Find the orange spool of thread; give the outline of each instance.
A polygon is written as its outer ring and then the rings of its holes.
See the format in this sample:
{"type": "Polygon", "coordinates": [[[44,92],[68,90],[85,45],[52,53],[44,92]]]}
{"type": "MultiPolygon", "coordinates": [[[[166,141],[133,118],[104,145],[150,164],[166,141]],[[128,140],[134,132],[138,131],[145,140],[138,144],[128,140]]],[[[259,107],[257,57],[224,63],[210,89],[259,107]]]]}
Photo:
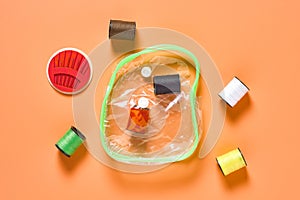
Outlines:
{"type": "Polygon", "coordinates": [[[139,101],[139,103],[140,105],[130,108],[130,115],[127,127],[127,130],[139,133],[145,133],[150,119],[149,114],[150,116],[150,111],[148,107],[147,109],[148,104],[147,103],[148,100],[146,98],[142,97],[139,101]]]}
{"type": "Polygon", "coordinates": [[[148,125],[149,119],[149,109],[137,108],[135,107],[130,109],[130,117],[128,123],[127,130],[139,133],[145,133],[148,125]]]}

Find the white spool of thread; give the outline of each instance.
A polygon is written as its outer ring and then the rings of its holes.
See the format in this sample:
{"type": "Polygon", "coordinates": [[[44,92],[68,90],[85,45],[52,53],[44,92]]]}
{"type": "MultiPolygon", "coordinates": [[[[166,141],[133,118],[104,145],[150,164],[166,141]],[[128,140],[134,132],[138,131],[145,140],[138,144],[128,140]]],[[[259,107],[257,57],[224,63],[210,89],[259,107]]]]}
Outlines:
{"type": "Polygon", "coordinates": [[[242,82],[236,77],[234,77],[219,94],[219,95],[230,107],[234,107],[249,90],[249,88],[242,82]]]}

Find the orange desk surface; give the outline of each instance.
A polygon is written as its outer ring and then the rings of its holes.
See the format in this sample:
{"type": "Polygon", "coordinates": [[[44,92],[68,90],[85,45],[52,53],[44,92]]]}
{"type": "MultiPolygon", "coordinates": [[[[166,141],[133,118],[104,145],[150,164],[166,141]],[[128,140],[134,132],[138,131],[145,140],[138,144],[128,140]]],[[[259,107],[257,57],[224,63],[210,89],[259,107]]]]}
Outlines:
{"type": "Polygon", "coordinates": [[[299,161],[300,143],[299,118],[300,108],[299,104],[300,40],[300,3],[295,0],[288,1],[272,0],[232,1],[201,0],[171,1],[154,0],[150,1],[98,1],[61,0],[43,1],[31,0],[15,2],[2,0],[0,4],[0,23],[1,27],[0,40],[1,72],[0,76],[1,106],[1,129],[0,200],[19,199],[124,199],[128,200],[165,199],[231,199],[300,199],[299,182],[300,178],[299,161]],[[64,47],[76,47],[88,53],[98,44],[107,38],[109,19],[136,20],[138,27],[164,27],[176,30],[193,38],[209,52],[219,69],[225,84],[235,75],[245,82],[251,89],[249,96],[234,109],[228,109],[224,128],[221,137],[213,151],[203,160],[198,159],[196,155],[186,161],[177,163],[153,173],[139,175],[122,173],[109,168],[99,163],[82,146],[71,159],[65,158],[53,145],[61,137],[73,122],[71,98],[60,94],[53,90],[47,80],[45,71],[48,58],[58,49],[64,47]],[[216,164],[215,157],[235,147],[241,147],[249,166],[235,175],[224,178],[216,164]]]}

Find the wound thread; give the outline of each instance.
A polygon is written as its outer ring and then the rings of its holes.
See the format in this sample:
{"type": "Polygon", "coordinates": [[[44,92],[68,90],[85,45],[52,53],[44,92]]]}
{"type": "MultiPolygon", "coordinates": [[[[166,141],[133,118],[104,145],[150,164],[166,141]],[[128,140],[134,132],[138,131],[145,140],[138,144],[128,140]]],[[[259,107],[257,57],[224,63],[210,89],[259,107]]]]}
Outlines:
{"type": "Polygon", "coordinates": [[[153,81],[154,91],[155,95],[179,93],[181,92],[181,87],[179,74],[175,74],[171,75],[155,76],[153,77],[153,81]]]}
{"type": "Polygon", "coordinates": [[[135,36],[136,28],[136,22],[132,22],[119,20],[110,20],[109,29],[109,39],[129,40],[134,40],[135,36]]]}
{"type": "Polygon", "coordinates": [[[219,94],[219,95],[230,107],[234,107],[249,90],[249,88],[241,81],[236,77],[234,77],[219,94]]]}
{"type": "Polygon", "coordinates": [[[150,120],[150,112],[149,108],[141,108],[137,106],[130,108],[130,113],[129,117],[130,117],[128,121],[127,130],[137,133],[145,133],[147,129],[148,124],[150,120]]]}
{"type": "Polygon", "coordinates": [[[78,129],[73,126],[71,126],[71,127],[65,134],[55,145],[63,154],[69,157],[73,154],[80,145],[84,142],[86,138],[85,137],[78,129]]]}
{"type": "Polygon", "coordinates": [[[243,155],[239,148],[237,148],[227,153],[217,157],[216,159],[219,166],[224,176],[226,176],[238,170],[247,166],[247,164],[243,155]]]}

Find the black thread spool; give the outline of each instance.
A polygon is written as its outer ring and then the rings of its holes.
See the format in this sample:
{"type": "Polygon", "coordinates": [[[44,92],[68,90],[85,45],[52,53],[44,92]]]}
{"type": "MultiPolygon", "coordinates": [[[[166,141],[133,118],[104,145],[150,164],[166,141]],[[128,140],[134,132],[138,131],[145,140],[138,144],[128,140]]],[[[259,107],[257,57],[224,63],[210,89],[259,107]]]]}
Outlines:
{"type": "Polygon", "coordinates": [[[154,76],[153,80],[154,90],[155,95],[167,94],[171,94],[180,93],[181,91],[181,87],[179,74],[174,74],[172,75],[154,76]]]}
{"type": "Polygon", "coordinates": [[[136,28],[136,22],[132,22],[119,20],[110,20],[109,29],[109,39],[128,40],[134,40],[135,36],[136,28]]]}

